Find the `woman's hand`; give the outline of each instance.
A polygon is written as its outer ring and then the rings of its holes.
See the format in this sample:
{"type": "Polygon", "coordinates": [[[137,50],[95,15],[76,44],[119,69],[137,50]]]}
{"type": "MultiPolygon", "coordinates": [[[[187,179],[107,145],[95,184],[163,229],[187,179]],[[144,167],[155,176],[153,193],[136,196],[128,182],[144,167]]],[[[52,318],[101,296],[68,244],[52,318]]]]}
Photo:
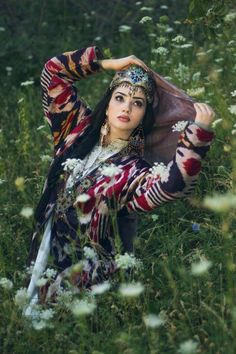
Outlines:
{"type": "Polygon", "coordinates": [[[196,113],[195,122],[204,128],[204,127],[209,128],[210,128],[213,121],[214,121],[215,113],[211,107],[207,104],[203,103],[196,102],[198,103],[194,103],[194,107],[196,111],[196,113]]]}
{"type": "Polygon", "coordinates": [[[124,70],[128,69],[131,65],[135,65],[140,66],[145,70],[146,70],[147,72],[148,68],[144,62],[133,55],[130,56],[118,59],[107,59],[99,60],[99,63],[104,70],[115,70],[117,71],[124,70]]]}

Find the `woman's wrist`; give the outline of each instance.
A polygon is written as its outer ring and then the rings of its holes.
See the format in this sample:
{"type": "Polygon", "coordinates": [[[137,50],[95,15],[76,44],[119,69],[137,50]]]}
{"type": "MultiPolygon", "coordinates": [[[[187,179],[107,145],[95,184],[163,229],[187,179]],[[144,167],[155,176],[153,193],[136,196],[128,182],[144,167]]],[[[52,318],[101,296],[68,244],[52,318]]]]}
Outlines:
{"type": "Polygon", "coordinates": [[[209,131],[213,131],[212,126],[211,128],[211,124],[205,124],[201,122],[195,121],[194,123],[199,127],[205,130],[209,131]]]}

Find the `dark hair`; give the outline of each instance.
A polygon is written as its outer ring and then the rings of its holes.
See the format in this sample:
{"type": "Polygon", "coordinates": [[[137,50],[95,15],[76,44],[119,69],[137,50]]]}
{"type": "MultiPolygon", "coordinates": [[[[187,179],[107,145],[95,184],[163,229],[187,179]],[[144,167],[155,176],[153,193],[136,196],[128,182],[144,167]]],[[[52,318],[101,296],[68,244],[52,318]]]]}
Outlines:
{"type": "MultiPolygon", "coordinates": [[[[41,197],[41,198],[35,211],[35,216],[36,220],[40,220],[45,209],[50,199],[50,194],[56,185],[63,170],[62,163],[66,161],[67,158],[73,158],[82,159],[88,154],[89,154],[95,145],[99,140],[101,127],[105,120],[105,113],[111,98],[113,91],[108,88],[105,94],[95,107],[91,115],[91,123],[84,135],[80,137],[68,148],[59,156],[56,156],[50,168],[47,179],[47,188],[41,197]]],[[[154,118],[153,111],[151,103],[147,103],[145,115],[144,116],[142,125],[143,125],[144,136],[146,136],[152,129],[154,122],[154,118]]]]}

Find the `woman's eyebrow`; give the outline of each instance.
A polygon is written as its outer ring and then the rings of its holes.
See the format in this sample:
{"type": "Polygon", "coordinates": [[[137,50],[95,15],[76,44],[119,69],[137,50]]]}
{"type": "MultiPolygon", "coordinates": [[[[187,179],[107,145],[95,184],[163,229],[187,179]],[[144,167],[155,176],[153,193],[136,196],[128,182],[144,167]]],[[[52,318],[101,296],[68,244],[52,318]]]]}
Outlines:
{"type": "MultiPolygon", "coordinates": [[[[118,93],[124,96],[128,96],[128,95],[122,92],[117,91],[116,93],[115,91],[115,94],[119,94],[118,93]]],[[[132,97],[135,99],[140,99],[144,101],[144,98],[136,96],[132,97]]]]}

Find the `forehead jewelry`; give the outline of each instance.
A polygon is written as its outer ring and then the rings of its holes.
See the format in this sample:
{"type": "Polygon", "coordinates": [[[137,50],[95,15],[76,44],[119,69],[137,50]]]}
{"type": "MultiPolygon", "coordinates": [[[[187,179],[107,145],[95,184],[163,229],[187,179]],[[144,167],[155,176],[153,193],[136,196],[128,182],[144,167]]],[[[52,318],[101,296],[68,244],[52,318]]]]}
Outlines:
{"type": "Polygon", "coordinates": [[[110,89],[112,89],[118,86],[126,84],[129,84],[130,88],[130,93],[132,94],[138,90],[141,87],[144,91],[148,102],[151,102],[153,97],[153,84],[152,80],[146,72],[140,67],[135,66],[131,66],[128,70],[118,71],[113,78],[110,85],[110,89]]]}

